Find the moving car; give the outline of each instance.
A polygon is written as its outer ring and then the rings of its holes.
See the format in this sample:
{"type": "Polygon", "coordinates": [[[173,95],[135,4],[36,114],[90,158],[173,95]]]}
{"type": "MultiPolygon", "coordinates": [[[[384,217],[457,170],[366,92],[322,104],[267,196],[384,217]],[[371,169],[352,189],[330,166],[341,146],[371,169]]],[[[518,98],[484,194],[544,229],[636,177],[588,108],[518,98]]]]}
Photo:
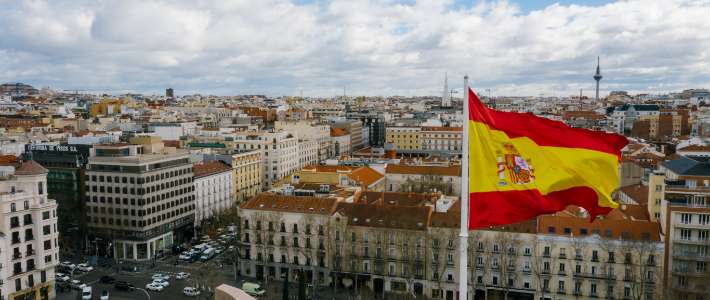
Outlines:
{"type": "Polygon", "coordinates": [[[168,281],[161,279],[155,279],[151,283],[159,285],[163,287],[168,287],[170,285],[168,281]]]}
{"type": "Polygon", "coordinates": [[[214,248],[209,248],[203,252],[201,257],[200,258],[201,261],[207,261],[214,257],[216,253],[214,248]]]}
{"type": "Polygon", "coordinates": [[[192,297],[200,295],[200,291],[196,288],[190,287],[186,287],[183,289],[183,293],[184,295],[192,297]]]}
{"type": "Polygon", "coordinates": [[[92,289],[90,286],[86,286],[82,288],[82,300],[91,300],[92,298],[92,289]]]}
{"type": "Polygon", "coordinates": [[[103,290],[101,293],[100,300],[109,300],[109,292],[107,290],[103,290]]]}
{"type": "Polygon", "coordinates": [[[116,279],[112,277],[107,275],[103,275],[99,280],[100,283],[105,284],[111,284],[115,283],[116,279]]]}
{"type": "Polygon", "coordinates": [[[148,284],[147,283],[146,288],[147,290],[160,292],[161,291],[164,289],[163,286],[159,285],[160,284],[156,284],[153,282],[148,284]]]}
{"type": "Polygon", "coordinates": [[[190,274],[185,272],[179,272],[175,277],[175,278],[180,280],[181,279],[186,279],[190,277],[190,274]]]}
{"type": "Polygon", "coordinates": [[[242,290],[248,294],[254,296],[260,296],[264,294],[266,291],[262,289],[259,284],[256,283],[246,282],[242,284],[242,290]]]}
{"type": "Polygon", "coordinates": [[[159,279],[166,280],[166,281],[170,279],[170,277],[168,274],[158,273],[157,273],[152,276],[152,279],[159,279]]]}
{"type": "Polygon", "coordinates": [[[91,266],[85,263],[83,263],[76,266],[77,270],[84,272],[89,272],[94,270],[95,269],[91,266]]]}
{"type": "Polygon", "coordinates": [[[119,290],[131,290],[135,287],[132,284],[126,281],[116,281],[114,287],[115,288],[119,290]]]}

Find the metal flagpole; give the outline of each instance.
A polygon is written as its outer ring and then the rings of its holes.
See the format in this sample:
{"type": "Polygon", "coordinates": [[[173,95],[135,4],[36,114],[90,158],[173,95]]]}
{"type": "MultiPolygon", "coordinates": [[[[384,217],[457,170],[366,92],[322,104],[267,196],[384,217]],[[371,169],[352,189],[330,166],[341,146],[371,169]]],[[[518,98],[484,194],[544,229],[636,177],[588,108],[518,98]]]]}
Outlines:
{"type": "Polygon", "coordinates": [[[469,234],[468,230],[469,210],[469,190],[468,186],[469,182],[469,96],[469,90],[468,75],[464,75],[463,106],[463,140],[461,166],[462,173],[461,184],[461,224],[459,236],[460,239],[459,244],[460,255],[459,262],[459,300],[467,300],[468,290],[468,238],[469,234]]]}

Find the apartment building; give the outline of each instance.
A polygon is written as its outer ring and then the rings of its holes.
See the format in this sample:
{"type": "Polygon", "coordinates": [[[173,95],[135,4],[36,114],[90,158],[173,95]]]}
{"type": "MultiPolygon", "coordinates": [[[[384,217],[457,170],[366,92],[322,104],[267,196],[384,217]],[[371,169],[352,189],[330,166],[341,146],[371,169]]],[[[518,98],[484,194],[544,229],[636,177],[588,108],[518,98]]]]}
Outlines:
{"type": "Polygon", "coordinates": [[[48,170],[33,161],[19,161],[13,156],[0,157],[0,238],[0,264],[5,267],[0,268],[0,299],[53,299],[55,295],[54,283],[55,275],[54,269],[58,262],[57,202],[47,197],[47,178],[48,170]]]}
{"type": "Polygon", "coordinates": [[[300,165],[298,139],[292,133],[281,131],[276,132],[239,132],[234,134],[233,141],[229,142],[237,151],[256,150],[261,152],[261,162],[262,188],[266,189],[271,188],[272,184],[292,174],[298,170],[300,165]]]}
{"type": "Polygon", "coordinates": [[[335,199],[325,198],[282,196],[269,193],[264,193],[240,205],[240,216],[242,220],[241,244],[242,254],[246,259],[241,261],[240,271],[243,276],[255,277],[268,282],[287,276],[292,280],[296,279],[294,270],[305,270],[306,281],[322,285],[330,285],[329,264],[327,254],[332,246],[329,231],[337,203],[335,199]]]}
{"type": "Polygon", "coordinates": [[[319,159],[318,142],[313,140],[299,140],[298,144],[299,156],[299,168],[303,168],[305,166],[311,165],[319,163],[319,159]]]}
{"type": "Polygon", "coordinates": [[[309,120],[302,120],[300,121],[279,121],[275,122],[275,129],[288,131],[293,133],[299,138],[299,142],[306,140],[312,141],[317,143],[317,156],[314,161],[321,161],[332,157],[336,151],[330,133],[330,126],[326,124],[314,123],[309,120]]]}
{"type": "Polygon", "coordinates": [[[335,122],[330,126],[333,128],[338,128],[343,129],[350,133],[351,153],[360,149],[367,146],[367,142],[365,144],[363,135],[365,131],[364,130],[362,122],[358,120],[344,120],[335,122]]]}
{"type": "Polygon", "coordinates": [[[262,189],[262,168],[261,166],[262,160],[261,156],[262,152],[258,150],[225,149],[213,154],[205,154],[203,157],[205,161],[219,160],[232,166],[233,189],[234,199],[235,203],[241,203],[261,193],[262,189]]]}
{"type": "Polygon", "coordinates": [[[200,224],[204,220],[209,218],[232,207],[234,203],[233,184],[233,172],[232,167],[218,160],[193,165],[195,202],[195,225],[200,224]]]}
{"type": "MultiPolygon", "coordinates": [[[[250,258],[241,263],[247,276],[260,276],[253,270],[265,260],[273,266],[272,279],[289,270],[310,267],[313,261],[304,262],[301,256],[289,258],[296,250],[293,245],[301,245],[307,236],[294,236],[297,228],[303,228],[306,219],[316,220],[311,214],[318,211],[317,223],[326,232],[322,248],[324,261],[319,261],[317,284],[328,285],[332,282],[341,293],[356,293],[365,298],[405,295],[450,300],[457,299],[458,287],[459,220],[460,208],[457,200],[439,195],[407,193],[376,192],[358,194],[352,202],[334,202],[330,199],[319,198],[326,208],[315,207],[313,198],[288,196],[260,196],[241,206],[248,229],[242,236],[244,247],[249,248],[250,258]],[[266,235],[255,240],[254,221],[266,235]],[[275,262],[268,252],[278,250],[282,262],[275,262]]],[[[583,211],[572,210],[505,227],[473,231],[468,241],[469,299],[475,299],[666,299],[661,286],[663,248],[658,229],[658,224],[643,218],[645,211],[641,206],[629,205],[591,224],[583,211]]]]}
{"type": "Polygon", "coordinates": [[[422,150],[426,150],[434,152],[453,154],[460,154],[462,150],[463,140],[463,132],[462,127],[421,127],[420,138],[422,142],[422,150]]]}
{"type": "Polygon", "coordinates": [[[656,180],[656,186],[663,198],[660,208],[660,219],[665,240],[665,254],[664,259],[666,267],[664,274],[664,283],[674,299],[706,299],[710,293],[710,272],[707,267],[710,262],[710,203],[708,199],[710,195],[710,163],[706,157],[688,157],[682,156],[676,159],[664,162],[659,167],[656,177],[663,180],[656,180]]]}
{"type": "Polygon", "coordinates": [[[349,132],[344,129],[338,128],[331,128],[331,138],[333,142],[335,151],[334,155],[337,157],[340,156],[346,156],[350,154],[351,148],[351,137],[349,132]]]}
{"type": "Polygon", "coordinates": [[[447,195],[451,195],[460,196],[461,178],[461,165],[446,166],[428,165],[416,165],[388,164],[385,169],[385,190],[389,192],[428,192],[434,190],[440,191],[447,195]]]}
{"type": "Polygon", "coordinates": [[[91,233],[90,240],[96,240],[98,249],[107,249],[114,258],[120,260],[143,261],[152,259],[156,253],[184,240],[191,234],[194,220],[195,203],[193,166],[189,160],[189,155],[187,151],[164,146],[158,137],[138,137],[131,140],[134,144],[120,144],[96,145],[92,148],[86,173],[87,192],[86,203],[88,228],[91,233]]]}
{"type": "Polygon", "coordinates": [[[391,126],[386,128],[386,142],[392,144],[396,147],[397,151],[403,152],[410,151],[414,151],[421,150],[422,146],[421,144],[422,142],[420,138],[421,131],[421,127],[407,127],[391,126]]]}

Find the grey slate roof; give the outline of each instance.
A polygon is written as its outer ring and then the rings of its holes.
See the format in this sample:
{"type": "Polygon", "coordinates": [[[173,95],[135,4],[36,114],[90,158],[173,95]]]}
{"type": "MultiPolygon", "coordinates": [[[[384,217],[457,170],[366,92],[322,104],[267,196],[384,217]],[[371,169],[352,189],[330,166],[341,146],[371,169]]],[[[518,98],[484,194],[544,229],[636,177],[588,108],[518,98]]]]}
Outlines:
{"type": "Polygon", "coordinates": [[[682,156],[677,159],[664,162],[663,166],[668,169],[679,175],[698,176],[710,176],[710,164],[707,157],[690,157],[682,156]]]}

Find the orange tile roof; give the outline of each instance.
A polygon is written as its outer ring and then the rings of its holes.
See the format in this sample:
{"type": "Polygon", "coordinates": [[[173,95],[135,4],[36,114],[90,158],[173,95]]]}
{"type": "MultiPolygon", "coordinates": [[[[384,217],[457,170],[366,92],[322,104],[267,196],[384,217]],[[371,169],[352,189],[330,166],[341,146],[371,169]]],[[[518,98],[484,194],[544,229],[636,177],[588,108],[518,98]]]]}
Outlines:
{"type": "Polygon", "coordinates": [[[439,198],[439,194],[398,192],[387,192],[363,191],[355,200],[356,202],[366,204],[394,205],[399,206],[422,206],[426,204],[432,204],[435,200],[439,198]]]}
{"type": "Polygon", "coordinates": [[[710,145],[691,145],[684,147],[677,150],[678,151],[684,151],[701,152],[710,151],[710,145]]]}
{"type": "Polygon", "coordinates": [[[193,169],[194,177],[199,178],[219,173],[231,171],[232,167],[218,160],[214,160],[216,161],[211,161],[199,164],[194,164],[193,169]]]}
{"type": "Polygon", "coordinates": [[[418,166],[406,165],[388,164],[386,167],[386,174],[405,174],[428,175],[453,176],[461,176],[461,165],[443,166],[418,166]]]}
{"type": "Polygon", "coordinates": [[[646,204],[648,201],[648,195],[649,193],[648,186],[644,186],[643,184],[636,184],[619,188],[619,192],[623,193],[632,199],[639,204],[646,204]]]}
{"type": "MultiPolygon", "coordinates": [[[[624,236],[628,239],[639,240],[646,238],[653,241],[660,241],[660,226],[658,222],[652,222],[645,220],[638,220],[634,218],[622,218],[620,214],[627,215],[623,212],[612,211],[607,218],[598,218],[590,223],[588,217],[576,216],[568,211],[551,215],[538,216],[538,228],[537,232],[540,234],[552,234],[569,236],[571,232],[575,236],[581,236],[584,229],[587,235],[592,235],[597,231],[601,238],[614,239],[618,239],[624,236]],[[567,228],[570,233],[564,233],[567,228]]],[[[637,214],[638,210],[629,213],[637,214]]]]}
{"type": "Polygon", "coordinates": [[[321,165],[311,165],[303,167],[302,171],[309,172],[320,172],[329,173],[327,172],[334,173],[339,171],[341,172],[345,171],[349,172],[353,170],[353,167],[347,166],[341,166],[321,165]]]}
{"type": "Polygon", "coordinates": [[[330,215],[335,212],[338,200],[330,198],[324,198],[293,196],[286,196],[269,193],[262,193],[239,206],[242,209],[246,209],[270,211],[319,214],[324,215],[330,215]]]}
{"type": "Polygon", "coordinates": [[[48,173],[48,170],[36,162],[32,160],[26,161],[19,161],[15,158],[14,162],[10,157],[11,156],[2,156],[2,159],[0,159],[0,166],[11,166],[15,167],[14,175],[39,175],[48,173]]]}
{"type": "Polygon", "coordinates": [[[330,132],[331,137],[337,137],[346,135],[350,134],[346,129],[340,128],[332,128],[331,127],[330,132]]]}
{"type": "Polygon", "coordinates": [[[461,127],[422,127],[421,130],[424,131],[463,131],[463,128],[461,127]]]}
{"type": "Polygon", "coordinates": [[[348,176],[351,180],[355,181],[364,186],[368,187],[384,178],[384,175],[371,168],[367,166],[363,166],[351,172],[348,176]]]}
{"type": "Polygon", "coordinates": [[[398,206],[370,204],[339,203],[337,211],[341,214],[348,217],[348,224],[351,226],[358,226],[399,229],[414,230],[427,230],[429,225],[432,211],[431,206],[398,206]]]}

